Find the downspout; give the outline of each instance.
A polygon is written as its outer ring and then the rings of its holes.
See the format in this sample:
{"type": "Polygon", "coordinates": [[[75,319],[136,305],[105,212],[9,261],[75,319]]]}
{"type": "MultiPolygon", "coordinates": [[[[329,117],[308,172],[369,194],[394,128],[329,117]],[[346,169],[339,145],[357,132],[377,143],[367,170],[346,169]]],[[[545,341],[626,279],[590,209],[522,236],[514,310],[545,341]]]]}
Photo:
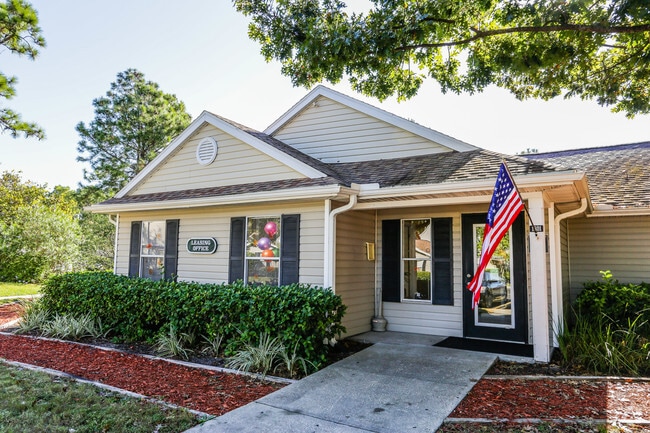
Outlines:
{"type": "Polygon", "coordinates": [[[327,234],[328,234],[327,245],[329,247],[328,256],[326,262],[326,267],[325,286],[330,287],[335,294],[336,292],[335,284],[336,272],[336,216],[352,209],[357,205],[358,193],[354,193],[350,195],[349,202],[343,206],[340,207],[333,210],[329,213],[328,221],[327,234]]]}
{"type": "Polygon", "coordinates": [[[109,220],[115,227],[114,251],[114,253],[113,273],[117,274],[117,260],[119,232],[119,214],[115,214],[115,221],[112,217],[112,215],[107,216],[109,220]]]}
{"type": "Polygon", "coordinates": [[[581,198],[581,207],[555,216],[552,229],[554,231],[550,237],[550,249],[553,253],[553,260],[550,261],[551,271],[551,279],[552,285],[551,296],[552,306],[554,314],[553,320],[556,327],[553,338],[553,343],[557,348],[558,344],[557,337],[563,330],[564,322],[564,318],[562,294],[562,280],[561,253],[559,250],[561,240],[560,237],[560,223],[565,219],[582,213],[587,209],[588,203],[586,198],[581,198]]]}

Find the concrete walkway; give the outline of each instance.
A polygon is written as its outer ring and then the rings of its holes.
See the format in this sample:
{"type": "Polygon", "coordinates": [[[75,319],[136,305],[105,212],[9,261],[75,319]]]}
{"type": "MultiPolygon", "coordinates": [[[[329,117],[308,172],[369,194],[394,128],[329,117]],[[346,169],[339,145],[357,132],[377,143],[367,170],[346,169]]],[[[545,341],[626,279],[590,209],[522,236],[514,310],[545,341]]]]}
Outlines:
{"type": "Polygon", "coordinates": [[[376,343],[362,351],[263,398],[191,429],[187,433],[229,433],[248,432],[265,433],[316,432],[320,433],[405,432],[435,432],[450,413],[496,359],[496,355],[442,348],[431,346],[443,338],[394,333],[369,333],[357,338],[376,343]]]}

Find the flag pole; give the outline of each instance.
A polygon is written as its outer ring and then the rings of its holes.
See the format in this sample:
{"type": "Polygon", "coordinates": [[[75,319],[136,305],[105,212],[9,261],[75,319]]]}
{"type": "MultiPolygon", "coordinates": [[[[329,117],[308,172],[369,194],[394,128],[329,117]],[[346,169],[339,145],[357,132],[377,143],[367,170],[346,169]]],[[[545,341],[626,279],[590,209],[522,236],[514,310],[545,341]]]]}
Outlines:
{"type": "Polygon", "coordinates": [[[519,195],[522,199],[523,206],[526,213],[527,214],[532,226],[534,232],[537,237],[539,234],[539,230],[538,232],[537,227],[533,222],[533,220],[529,211],[526,203],[523,199],[523,197],[520,192],[516,183],[507,165],[506,159],[502,157],[502,162],[508,174],[512,180],[513,185],[515,189],[519,195]]]}

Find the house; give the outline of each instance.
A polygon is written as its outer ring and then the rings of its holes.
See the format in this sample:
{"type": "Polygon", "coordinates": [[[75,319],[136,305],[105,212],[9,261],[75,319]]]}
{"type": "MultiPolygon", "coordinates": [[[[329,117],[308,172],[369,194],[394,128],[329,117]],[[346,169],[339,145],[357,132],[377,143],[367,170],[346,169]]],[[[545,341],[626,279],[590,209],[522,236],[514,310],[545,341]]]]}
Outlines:
{"type": "Polygon", "coordinates": [[[484,150],[409,121],[320,85],[261,133],[205,111],[113,198],[91,207],[93,211],[114,215],[117,222],[115,270],[116,274],[221,283],[241,279],[248,283],[288,284],[296,282],[328,287],[340,295],[348,308],[344,321],[348,335],[380,330],[508,341],[532,346],[535,360],[550,360],[556,326],[583,281],[599,279],[599,269],[611,269],[616,277],[650,280],[650,202],[647,171],[650,155],[648,143],[604,150],[592,149],[523,156],[507,156],[484,150]],[[528,207],[527,214],[521,213],[490,263],[479,308],[471,309],[470,291],[464,289],[476,267],[487,212],[499,166],[504,158],[528,207]],[[628,156],[622,166],[622,152],[628,156]]]}

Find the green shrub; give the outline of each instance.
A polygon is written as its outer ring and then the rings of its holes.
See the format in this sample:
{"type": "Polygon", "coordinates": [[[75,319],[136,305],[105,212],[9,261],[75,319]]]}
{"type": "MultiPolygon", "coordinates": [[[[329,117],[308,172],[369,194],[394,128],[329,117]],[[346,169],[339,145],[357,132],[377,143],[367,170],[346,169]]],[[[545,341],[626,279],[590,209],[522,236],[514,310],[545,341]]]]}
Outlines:
{"type": "Polygon", "coordinates": [[[604,318],[609,321],[618,328],[626,328],[634,321],[638,319],[639,326],[637,331],[650,338],[650,284],[645,283],[635,284],[622,284],[615,280],[609,271],[600,271],[604,278],[600,281],[586,283],[583,290],[576,299],[576,310],[586,319],[600,320],[604,318]]]}
{"type": "Polygon", "coordinates": [[[265,286],[244,286],[241,282],[232,284],[205,284],[137,279],[105,273],[72,273],[54,276],[47,281],[42,289],[44,307],[53,314],[91,315],[111,331],[113,337],[121,340],[154,342],[157,336],[167,332],[171,325],[180,334],[214,337],[222,335],[225,355],[233,355],[243,342],[257,341],[263,333],[276,336],[285,347],[297,347],[297,355],[317,366],[326,360],[327,347],[325,343],[345,332],[341,322],[345,309],[340,297],[326,289],[297,284],[279,287],[265,286]]]}
{"type": "Polygon", "coordinates": [[[603,276],[602,281],[586,283],[576,302],[571,319],[557,339],[564,363],[580,366],[592,372],[622,375],[640,375],[650,373],[650,285],[645,283],[635,284],[620,284],[609,271],[600,271],[603,276]]]}

